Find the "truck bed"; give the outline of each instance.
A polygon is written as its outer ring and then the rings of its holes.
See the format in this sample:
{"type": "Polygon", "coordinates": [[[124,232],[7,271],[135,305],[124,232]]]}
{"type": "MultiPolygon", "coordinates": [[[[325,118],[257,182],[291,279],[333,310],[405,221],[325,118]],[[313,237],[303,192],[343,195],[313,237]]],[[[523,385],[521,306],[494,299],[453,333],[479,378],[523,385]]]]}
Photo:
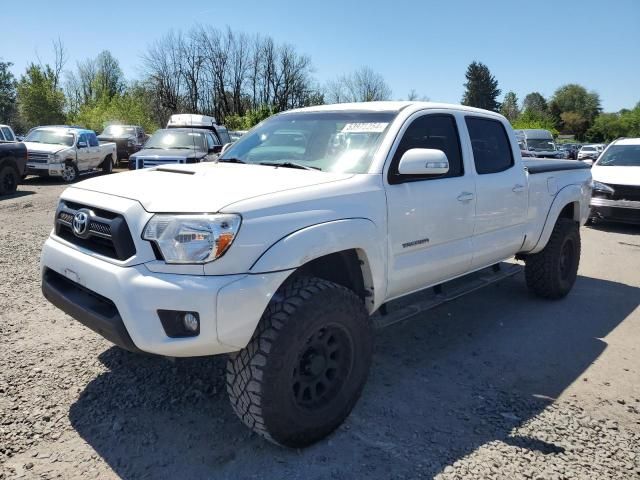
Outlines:
{"type": "Polygon", "coordinates": [[[523,159],[523,163],[531,175],[534,174],[547,172],[567,170],[588,169],[592,167],[588,164],[574,160],[558,160],[536,159],[523,159]]]}

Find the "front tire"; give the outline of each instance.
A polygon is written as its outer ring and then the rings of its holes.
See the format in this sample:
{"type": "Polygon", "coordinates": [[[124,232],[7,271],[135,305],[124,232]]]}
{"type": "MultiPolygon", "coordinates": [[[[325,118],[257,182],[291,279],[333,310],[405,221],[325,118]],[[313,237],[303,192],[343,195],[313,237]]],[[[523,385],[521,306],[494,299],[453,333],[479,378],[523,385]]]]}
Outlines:
{"type": "Polygon", "coordinates": [[[12,165],[11,164],[0,167],[0,195],[6,195],[11,194],[16,192],[17,188],[20,178],[19,171],[12,165]]]}
{"type": "Polygon", "coordinates": [[[294,448],[307,446],[325,437],[338,427],[349,414],[360,396],[369,371],[372,353],[372,332],[368,314],[361,300],[351,291],[335,283],[312,277],[301,277],[290,282],[280,289],[263,315],[250,343],[239,352],[230,355],[227,365],[227,389],[233,410],[249,428],[274,443],[294,448]]]}
{"type": "Polygon", "coordinates": [[[543,251],[526,257],[525,272],[525,277],[528,288],[540,297],[550,299],[557,299],[565,297],[572,288],[576,280],[580,257],[581,244],[578,224],[569,218],[559,218],[549,240],[543,251]]]}
{"type": "Polygon", "coordinates": [[[75,181],[79,176],[79,172],[75,164],[71,163],[66,163],[63,169],[62,174],[62,180],[66,183],[71,183],[75,181]]]}

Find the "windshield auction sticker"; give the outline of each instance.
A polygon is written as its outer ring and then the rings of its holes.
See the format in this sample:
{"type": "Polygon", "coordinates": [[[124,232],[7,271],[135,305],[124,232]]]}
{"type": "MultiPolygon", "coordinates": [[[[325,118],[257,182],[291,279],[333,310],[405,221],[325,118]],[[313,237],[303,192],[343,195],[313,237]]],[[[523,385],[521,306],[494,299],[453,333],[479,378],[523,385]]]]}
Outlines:
{"type": "Polygon", "coordinates": [[[389,123],[384,123],[380,122],[376,123],[369,122],[367,123],[349,123],[345,124],[341,131],[343,133],[382,133],[389,123]]]}

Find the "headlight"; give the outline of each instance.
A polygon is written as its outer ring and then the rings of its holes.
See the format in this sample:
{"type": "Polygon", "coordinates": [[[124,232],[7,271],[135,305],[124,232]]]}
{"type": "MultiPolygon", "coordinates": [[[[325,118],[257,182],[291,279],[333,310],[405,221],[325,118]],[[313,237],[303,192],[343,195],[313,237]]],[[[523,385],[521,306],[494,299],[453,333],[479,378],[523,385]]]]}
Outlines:
{"type": "Polygon", "coordinates": [[[146,226],[143,233],[143,239],[155,242],[167,263],[184,264],[200,264],[210,262],[222,256],[232,243],[238,232],[241,222],[241,216],[232,214],[209,214],[175,215],[159,214],[153,216],[146,226]]]}
{"type": "Polygon", "coordinates": [[[595,191],[603,192],[609,194],[613,194],[615,193],[614,189],[607,185],[603,183],[594,180],[593,182],[592,180],[592,189],[595,191]]]}

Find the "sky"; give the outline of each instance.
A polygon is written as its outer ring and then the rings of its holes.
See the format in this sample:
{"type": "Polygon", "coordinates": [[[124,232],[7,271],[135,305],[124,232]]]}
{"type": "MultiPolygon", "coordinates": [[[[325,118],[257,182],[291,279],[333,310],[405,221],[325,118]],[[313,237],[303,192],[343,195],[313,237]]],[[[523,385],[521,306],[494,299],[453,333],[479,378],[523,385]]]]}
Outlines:
{"type": "Polygon", "coordinates": [[[433,101],[459,103],[463,93],[464,73],[469,63],[475,60],[486,64],[498,81],[503,94],[512,89],[521,101],[528,92],[537,91],[549,98],[560,85],[578,83],[599,93],[605,112],[631,108],[640,101],[640,0],[419,0],[299,1],[265,0],[261,1],[167,0],[142,1],[104,0],[97,2],[30,0],[26,5],[0,9],[3,38],[0,58],[14,63],[13,71],[18,77],[30,61],[52,62],[53,56],[52,41],[60,37],[68,52],[67,69],[74,69],[77,61],[95,57],[102,50],[109,49],[119,61],[127,79],[138,79],[142,73],[141,56],[150,44],[171,30],[187,30],[197,24],[216,26],[250,34],[259,33],[273,37],[278,42],[291,44],[312,59],[315,78],[320,84],[365,65],[383,75],[393,92],[393,99],[405,99],[412,89],[433,101]]]}

